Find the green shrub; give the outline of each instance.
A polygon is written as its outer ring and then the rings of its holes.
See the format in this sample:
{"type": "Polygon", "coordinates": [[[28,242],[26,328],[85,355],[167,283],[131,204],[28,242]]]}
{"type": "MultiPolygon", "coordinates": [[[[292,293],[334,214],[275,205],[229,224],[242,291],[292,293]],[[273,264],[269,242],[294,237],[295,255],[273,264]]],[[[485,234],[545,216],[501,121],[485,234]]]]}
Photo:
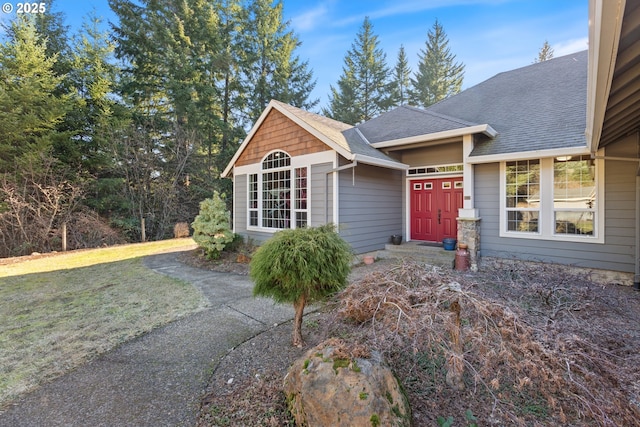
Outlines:
{"type": "Polygon", "coordinates": [[[208,258],[213,259],[217,259],[228,244],[234,241],[235,236],[230,227],[230,214],[226,209],[225,203],[218,193],[214,192],[212,198],[205,199],[200,204],[200,209],[199,213],[192,224],[194,241],[204,250],[208,258]]]}
{"type": "Polygon", "coordinates": [[[352,255],[350,247],[336,232],[334,226],[331,224],[318,227],[303,228],[279,231],[262,245],[253,256],[250,266],[250,274],[255,283],[254,295],[271,297],[278,302],[293,303],[295,310],[293,341],[296,346],[302,346],[301,328],[304,306],[308,303],[319,301],[340,290],[346,286],[352,255]]]}

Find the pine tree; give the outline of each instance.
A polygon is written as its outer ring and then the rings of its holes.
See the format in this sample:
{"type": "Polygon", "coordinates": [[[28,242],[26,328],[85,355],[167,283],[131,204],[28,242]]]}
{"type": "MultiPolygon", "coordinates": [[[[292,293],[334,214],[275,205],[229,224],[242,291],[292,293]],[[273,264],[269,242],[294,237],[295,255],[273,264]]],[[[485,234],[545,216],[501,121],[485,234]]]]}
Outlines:
{"type": "Polygon", "coordinates": [[[248,122],[254,123],[272,98],[301,108],[309,109],[316,105],[320,100],[310,100],[309,97],[315,85],[308,63],[295,54],[295,50],[300,44],[299,39],[289,28],[289,24],[283,21],[283,2],[279,0],[274,3],[270,0],[252,0],[246,9],[243,20],[246,24],[242,39],[242,48],[245,54],[242,63],[242,68],[245,88],[250,95],[246,97],[248,122]]]}
{"type": "Polygon", "coordinates": [[[62,139],[57,145],[56,149],[61,152],[61,159],[69,164],[81,165],[90,174],[95,176],[109,163],[105,139],[114,118],[114,112],[119,109],[113,97],[118,69],[110,60],[115,47],[106,33],[100,30],[102,20],[92,13],[86,19],[79,34],[74,38],[73,51],[68,60],[72,66],[66,80],[69,89],[73,89],[77,104],[67,116],[64,126],[66,130],[73,133],[73,138],[68,138],[64,144],[62,139]]]}
{"type": "Polygon", "coordinates": [[[132,219],[139,220],[143,214],[151,213],[146,223],[147,235],[155,239],[169,235],[175,222],[192,217],[197,211],[197,203],[190,203],[190,189],[186,185],[188,168],[203,139],[201,133],[208,120],[219,123],[215,82],[205,78],[204,70],[216,74],[218,70],[210,56],[200,57],[201,52],[218,52],[217,35],[204,33],[204,21],[210,21],[212,28],[218,29],[217,18],[212,7],[203,0],[188,0],[177,2],[110,0],[110,5],[119,17],[119,26],[113,28],[116,38],[115,54],[127,64],[123,71],[119,90],[123,100],[132,108],[133,122],[119,137],[113,137],[112,148],[117,157],[118,173],[123,177],[132,219]],[[201,109],[201,105],[207,105],[208,109],[201,109]]]}
{"type": "Polygon", "coordinates": [[[71,59],[71,47],[69,41],[69,26],[64,24],[65,18],[64,12],[55,11],[55,0],[49,0],[44,13],[40,13],[34,14],[34,21],[37,32],[42,39],[46,39],[46,57],[52,57],[57,54],[57,60],[53,67],[55,74],[59,76],[65,76],[72,68],[71,59]]]}
{"type": "Polygon", "coordinates": [[[386,55],[379,46],[378,36],[373,33],[373,26],[368,17],[365,17],[363,24],[356,37],[355,41],[345,56],[342,76],[338,79],[337,88],[331,85],[331,91],[329,108],[323,110],[324,114],[343,122],[353,124],[368,120],[388,110],[391,105],[391,99],[389,93],[389,69],[386,63],[386,55]]]}
{"type": "Polygon", "coordinates": [[[406,104],[409,99],[409,95],[408,91],[410,83],[410,78],[411,70],[409,66],[404,47],[401,44],[398,54],[396,64],[393,70],[392,89],[392,98],[394,107],[406,104]]]}
{"type": "Polygon", "coordinates": [[[46,41],[39,36],[32,18],[21,14],[11,25],[11,36],[7,42],[0,46],[0,127],[2,131],[0,142],[0,172],[14,171],[25,156],[36,160],[41,154],[48,154],[52,146],[52,139],[56,126],[64,117],[70,106],[68,96],[54,93],[64,78],[55,75],[53,70],[56,62],[56,57],[46,57],[46,41]]]}
{"type": "Polygon", "coordinates": [[[538,53],[538,57],[534,60],[534,63],[542,62],[553,58],[554,56],[554,50],[549,44],[547,40],[546,39],[543,45],[540,49],[538,53]]]}
{"type": "Polygon", "coordinates": [[[427,34],[426,48],[420,50],[418,68],[415,77],[411,79],[411,86],[410,99],[414,105],[426,107],[459,92],[462,86],[464,74],[464,65],[455,62],[455,56],[449,51],[447,34],[436,19],[432,29],[427,34]]]}

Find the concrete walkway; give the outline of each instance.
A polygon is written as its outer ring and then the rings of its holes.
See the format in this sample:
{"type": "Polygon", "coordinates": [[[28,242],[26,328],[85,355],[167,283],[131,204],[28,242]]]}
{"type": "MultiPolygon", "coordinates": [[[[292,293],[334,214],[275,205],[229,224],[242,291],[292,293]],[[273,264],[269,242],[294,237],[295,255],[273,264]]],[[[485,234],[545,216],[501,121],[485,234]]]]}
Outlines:
{"type": "Polygon", "coordinates": [[[293,318],[293,308],[288,305],[277,305],[268,299],[257,299],[252,296],[253,285],[247,277],[192,268],[179,262],[175,252],[147,257],[144,262],[148,267],[163,274],[188,281],[201,290],[211,303],[209,308],[160,328],[129,342],[31,393],[22,398],[0,416],[0,426],[110,426],[191,426],[195,424],[198,407],[208,379],[220,360],[230,349],[273,326],[293,318]]]}

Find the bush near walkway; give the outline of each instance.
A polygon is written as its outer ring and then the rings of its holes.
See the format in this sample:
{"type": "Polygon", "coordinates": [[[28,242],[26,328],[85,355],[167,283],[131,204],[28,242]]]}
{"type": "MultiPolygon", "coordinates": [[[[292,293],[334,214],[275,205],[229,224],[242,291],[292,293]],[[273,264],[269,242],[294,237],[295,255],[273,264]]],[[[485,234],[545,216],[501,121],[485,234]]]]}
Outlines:
{"type": "Polygon", "coordinates": [[[200,211],[192,224],[193,230],[193,239],[199,246],[203,248],[208,258],[213,259],[217,259],[226,246],[234,241],[234,234],[230,226],[230,214],[220,194],[216,191],[212,197],[204,200],[200,204],[200,211]]]}
{"type": "Polygon", "coordinates": [[[250,266],[250,275],[255,282],[254,295],[271,297],[278,302],[293,303],[295,311],[293,334],[293,345],[299,347],[304,345],[301,332],[303,311],[306,304],[322,300],[328,296],[337,292],[346,286],[352,255],[350,246],[336,232],[333,224],[310,228],[302,228],[280,231],[262,245],[253,256],[250,266]]]}

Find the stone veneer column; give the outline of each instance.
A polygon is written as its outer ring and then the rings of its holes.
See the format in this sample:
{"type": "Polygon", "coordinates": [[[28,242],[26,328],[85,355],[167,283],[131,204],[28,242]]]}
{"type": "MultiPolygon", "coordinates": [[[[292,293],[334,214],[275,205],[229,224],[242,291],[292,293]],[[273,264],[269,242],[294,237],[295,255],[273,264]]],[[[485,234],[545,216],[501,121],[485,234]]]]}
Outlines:
{"type": "Polygon", "coordinates": [[[478,270],[478,254],[480,247],[480,218],[474,217],[464,218],[466,217],[458,217],[457,220],[458,227],[457,234],[457,239],[458,243],[464,243],[468,245],[469,256],[470,258],[470,268],[473,272],[478,270]]]}

